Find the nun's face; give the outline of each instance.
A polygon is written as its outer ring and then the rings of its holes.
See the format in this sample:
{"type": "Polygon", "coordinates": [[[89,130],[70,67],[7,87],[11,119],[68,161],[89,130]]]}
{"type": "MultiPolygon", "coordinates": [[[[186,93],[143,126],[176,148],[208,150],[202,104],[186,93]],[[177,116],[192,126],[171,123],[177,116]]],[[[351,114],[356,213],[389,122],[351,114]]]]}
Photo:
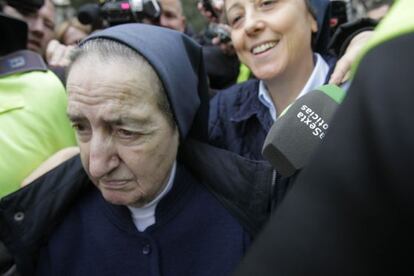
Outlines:
{"type": "Polygon", "coordinates": [[[294,76],[296,69],[301,67],[304,60],[312,59],[311,38],[312,32],[317,32],[317,24],[313,17],[308,10],[306,6],[305,0],[225,0],[225,10],[228,22],[232,29],[231,34],[232,42],[240,60],[250,68],[256,77],[260,79],[271,79],[283,75],[290,76],[294,76]]]}
{"type": "Polygon", "coordinates": [[[156,197],[165,185],[177,154],[178,142],[178,129],[172,127],[158,107],[155,94],[151,89],[152,79],[124,61],[110,62],[104,62],[97,59],[84,59],[74,64],[68,76],[67,82],[68,96],[68,114],[76,131],[83,165],[90,178],[108,202],[115,204],[141,207],[156,197]]]}

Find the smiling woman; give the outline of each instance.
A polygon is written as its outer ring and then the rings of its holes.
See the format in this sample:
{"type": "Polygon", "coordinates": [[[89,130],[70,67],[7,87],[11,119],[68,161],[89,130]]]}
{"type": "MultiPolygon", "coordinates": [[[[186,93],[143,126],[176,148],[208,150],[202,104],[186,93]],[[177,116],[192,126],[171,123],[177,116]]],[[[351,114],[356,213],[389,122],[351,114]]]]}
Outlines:
{"type": "Polygon", "coordinates": [[[320,54],[313,51],[312,46],[318,44],[318,49],[324,50],[323,44],[328,27],[326,17],[329,4],[329,0],[226,0],[224,10],[227,21],[231,27],[231,37],[236,52],[241,62],[248,66],[253,73],[258,79],[248,81],[218,93],[211,103],[209,131],[209,141],[216,146],[230,150],[251,159],[262,160],[261,150],[265,138],[272,124],[289,104],[299,97],[326,82],[331,68],[320,54]]]}
{"type": "MultiPolygon", "coordinates": [[[[276,86],[283,87],[292,87],[298,93],[310,75],[313,69],[313,62],[311,44],[311,35],[317,31],[317,23],[313,16],[309,13],[303,0],[279,1],[274,0],[256,1],[227,0],[225,5],[228,22],[232,28],[231,35],[234,47],[242,63],[246,64],[253,72],[257,78],[266,80],[267,86],[277,81],[276,86]]],[[[279,106],[279,110],[283,110],[285,106],[279,106]]]]}

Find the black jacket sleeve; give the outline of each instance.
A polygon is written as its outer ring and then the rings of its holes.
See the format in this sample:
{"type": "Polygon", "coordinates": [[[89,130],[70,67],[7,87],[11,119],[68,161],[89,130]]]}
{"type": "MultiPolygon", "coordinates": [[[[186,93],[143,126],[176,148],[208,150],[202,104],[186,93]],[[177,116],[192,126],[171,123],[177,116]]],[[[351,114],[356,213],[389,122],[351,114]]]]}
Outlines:
{"type": "Polygon", "coordinates": [[[333,35],[329,42],[328,48],[331,53],[335,56],[339,58],[343,56],[352,39],[357,35],[365,31],[372,31],[377,26],[378,22],[375,20],[368,18],[361,18],[354,21],[348,22],[343,24],[339,26],[333,35]]]}

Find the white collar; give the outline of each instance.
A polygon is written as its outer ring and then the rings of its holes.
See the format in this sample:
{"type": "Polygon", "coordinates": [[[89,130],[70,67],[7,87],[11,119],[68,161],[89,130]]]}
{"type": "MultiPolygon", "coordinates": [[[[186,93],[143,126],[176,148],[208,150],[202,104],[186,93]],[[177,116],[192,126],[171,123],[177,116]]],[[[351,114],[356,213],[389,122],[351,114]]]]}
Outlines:
{"type": "Polygon", "coordinates": [[[155,210],[157,205],[160,201],[171,189],[173,185],[174,180],[176,171],[176,161],[175,161],[171,170],[167,183],[162,191],[158,195],[155,199],[148,203],[144,206],[139,208],[137,207],[127,206],[131,212],[132,217],[135,225],[139,231],[144,231],[148,227],[155,223],[155,210]]]}
{"type": "MultiPolygon", "coordinates": [[[[316,60],[314,68],[311,75],[303,88],[299,94],[297,98],[299,98],[316,88],[324,84],[326,79],[329,72],[329,67],[325,60],[317,53],[314,53],[315,60],[316,60]]],[[[261,80],[259,84],[259,88],[258,97],[261,103],[265,105],[268,109],[270,113],[273,120],[276,121],[278,113],[270,95],[263,80],[261,80]]]]}

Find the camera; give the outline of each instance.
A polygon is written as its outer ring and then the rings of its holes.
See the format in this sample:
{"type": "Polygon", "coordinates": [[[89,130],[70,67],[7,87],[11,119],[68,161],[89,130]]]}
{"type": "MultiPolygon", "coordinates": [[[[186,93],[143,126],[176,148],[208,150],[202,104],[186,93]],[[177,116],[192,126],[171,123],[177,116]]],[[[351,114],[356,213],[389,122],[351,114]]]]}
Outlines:
{"type": "Polygon", "coordinates": [[[93,26],[111,26],[128,23],[140,22],[145,18],[154,21],[159,19],[161,12],[161,8],[157,0],[101,0],[99,4],[86,4],[80,7],[78,13],[78,19],[83,24],[90,24],[93,26]]]}
{"type": "Polygon", "coordinates": [[[200,0],[200,1],[202,4],[205,10],[210,12],[211,13],[213,17],[218,18],[219,18],[219,16],[217,12],[213,7],[213,3],[212,5],[211,0],[200,0]]]}
{"type": "Polygon", "coordinates": [[[218,37],[219,37],[221,43],[226,43],[230,41],[231,40],[229,31],[223,27],[218,24],[214,23],[210,23],[204,32],[204,36],[207,41],[211,41],[213,38],[218,37]]]}
{"type": "Polygon", "coordinates": [[[352,10],[351,1],[349,0],[332,0],[331,3],[331,17],[330,22],[331,34],[333,35],[338,27],[343,24],[351,20],[352,18],[352,10]]]}
{"type": "MultiPolygon", "coordinates": [[[[0,56],[6,55],[13,52],[24,49],[26,48],[28,32],[28,28],[27,23],[19,19],[5,15],[6,14],[0,14],[0,32],[2,35],[2,41],[5,42],[0,44],[0,56]]],[[[17,10],[23,13],[30,13],[35,12],[42,7],[44,3],[43,0],[8,0],[4,2],[17,10]]]]}

